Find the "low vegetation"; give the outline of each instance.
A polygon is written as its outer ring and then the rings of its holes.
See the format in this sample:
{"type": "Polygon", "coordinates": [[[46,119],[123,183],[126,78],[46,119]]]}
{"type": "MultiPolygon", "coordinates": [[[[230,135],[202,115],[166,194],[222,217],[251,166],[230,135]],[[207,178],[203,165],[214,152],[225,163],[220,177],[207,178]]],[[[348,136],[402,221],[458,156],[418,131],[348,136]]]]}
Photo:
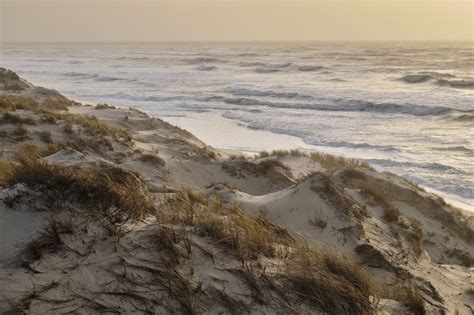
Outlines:
{"type": "Polygon", "coordinates": [[[271,257],[275,256],[279,248],[288,246],[293,240],[285,229],[279,227],[269,222],[263,214],[251,215],[247,213],[239,207],[235,205],[223,204],[218,198],[206,198],[189,190],[185,190],[168,199],[167,199],[164,206],[167,210],[161,211],[161,218],[176,224],[184,224],[193,227],[199,235],[214,238],[218,244],[227,248],[237,255],[240,261],[244,261],[248,259],[255,259],[260,255],[271,257]]]}
{"type": "Polygon", "coordinates": [[[148,196],[146,187],[137,175],[115,167],[103,168],[99,171],[91,171],[74,167],[49,163],[41,159],[42,153],[35,145],[25,144],[20,149],[17,157],[18,163],[12,163],[9,174],[2,180],[10,185],[22,183],[32,188],[43,190],[53,200],[59,201],[59,205],[66,200],[79,202],[85,204],[103,219],[104,223],[114,226],[120,226],[132,219],[139,219],[154,209],[153,203],[148,196]]]}
{"type": "Polygon", "coordinates": [[[387,298],[396,300],[402,303],[412,311],[416,315],[423,315],[428,314],[427,310],[424,303],[423,297],[418,287],[408,281],[403,283],[399,283],[392,285],[379,287],[378,290],[381,298],[387,298]]]}
{"type": "Polygon", "coordinates": [[[366,272],[349,258],[336,255],[322,249],[312,249],[298,244],[286,230],[269,222],[263,214],[250,215],[236,205],[223,203],[215,197],[206,197],[188,190],[184,190],[167,198],[162,205],[159,215],[160,222],[181,226],[188,226],[201,237],[213,239],[215,244],[227,250],[241,262],[244,269],[239,272],[247,284],[253,297],[257,300],[265,290],[275,290],[287,301],[292,306],[295,298],[303,303],[332,314],[370,314],[375,312],[370,297],[373,293],[370,278],[366,272]],[[274,259],[284,262],[284,270],[269,272],[261,265],[262,257],[274,259]],[[282,289],[290,286],[292,290],[282,289]],[[263,277],[256,274],[263,272],[263,277]]]}
{"type": "Polygon", "coordinates": [[[334,205],[339,209],[343,211],[347,216],[353,217],[359,220],[367,216],[365,209],[355,200],[347,194],[344,191],[343,187],[339,185],[328,175],[324,173],[317,172],[310,175],[319,179],[318,183],[311,186],[312,190],[318,193],[325,199],[334,205]]]}
{"type": "Polygon", "coordinates": [[[0,96],[0,111],[6,112],[1,120],[11,123],[20,124],[35,124],[33,120],[26,118],[22,118],[18,115],[10,112],[18,110],[24,110],[39,114],[44,122],[55,123],[62,120],[65,126],[64,130],[66,134],[73,134],[73,125],[79,126],[87,135],[100,138],[104,138],[109,137],[115,140],[128,144],[132,141],[130,132],[126,129],[112,127],[100,121],[97,117],[89,115],[72,114],[67,112],[68,108],[73,102],[65,100],[46,100],[39,102],[31,98],[19,96],[0,96]]]}
{"type": "Polygon", "coordinates": [[[287,259],[286,272],[283,276],[285,280],[289,282],[296,293],[301,299],[315,305],[322,310],[330,314],[368,314],[375,313],[373,306],[370,302],[370,297],[373,293],[371,280],[369,275],[356,264],[353,263],[349,258],[333,254],[323,249],[316,250],[306,247],[295,247],[287,259]]]}
{"type": "Polygon", "coordinates": [[[388,224],[393,233],[399,237],[399,233],[393,224],[396,224],[404,229],[404,234],[407,241],[411,244],[412,248],[417,256],[421,255],[423,248],[422,244],[423,232],[418,222],[409,219],[402,216],[399,209],[392,205],[387,194],[383,190],[376,186],[362,185],[361,190],[364,194],[371,197],[376,203],[382,207],[385,213],[384,218],[388,224]]]}
{"type": "Polygon", "coordinates": [[[364,185],[361,187],[361,191],[365,194],[373,198],[376,203],[383,207],[385,214],[384,218],[390,222],[397,222],[400,215],[400,210],[394,207],[388,199],[386,195],[381,189],[374,186],[364,185]]]}
{"type": "Polygon", "coordinates": [[[317,152],[306,153],[298,150],[275,150],[270,152],[265,151],[259,152],[258,158],[264,158],[273,156],[282,157],[288,156],[301,157],[305,157],[310,158],[315,161],[319,163],[328,171],[332,171],[342,169],[348,169],[362,167],[371,169],[367,162],[361,162],[355,159],[348,159],[338,156],[330,155],[317,152]]]}
{"type": "Polygon", "coordinates": [[[97,104],[95,108],[95,109],[99,110],[108,109],[116,109],[116,107],[115,106],[104,103],[105,104],[97,104]]]}
{"type": "Polygon", "coordinates": [[[4,113],[2,118],[0,118],[0,124],[21,124],[36,125],[36,121],[34,119],[28,118],[23,118],[19,115],[14,113],[7,112],[5,113],[4,113]]]}
{"type": "Polygon", "coordinates": [[[73,228],[70,222],[64,222],[55,220],[51,220],[38,232],[39,236],[27,243],[23,248],[20,254],[21,259],[25,263],[29,263],[41,259],[46,254],[50,254],[58,252],[63,247],[64,243],[61,234],[72,234],[73,228]]]}
{"type": "Polygon", "coordinates": [[[38,132],[38,137],[39,135],[40,140],[47,144],[53,144],[54,142],[52,138],[51,132],[48,130],[43,130],[38,132]]]}

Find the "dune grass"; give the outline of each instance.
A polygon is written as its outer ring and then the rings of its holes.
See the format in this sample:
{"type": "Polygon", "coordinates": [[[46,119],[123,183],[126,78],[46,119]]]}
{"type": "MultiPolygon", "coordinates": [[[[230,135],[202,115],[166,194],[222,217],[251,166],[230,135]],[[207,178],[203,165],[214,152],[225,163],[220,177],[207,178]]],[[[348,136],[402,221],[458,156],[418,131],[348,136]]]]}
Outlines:
{"type": "Polygon", "coordinates": [[[417,256],[421,255],[423,248],[422,242],[423,236],[423,232],[419,223],[413,220],[403,217],[402,216],[399,209],[392,205],[387,194],[380,188],[374,185],[370,186],[365,184],[361,186],[361,191],[365,194],[372,197],[376,203],[380,205],[384,210],[384,218],[387,223],[393,232],[397,235],[399,234],[393,225],[395,223],[406,231],[404,234],[407,241],[411,244],[412,248],[417,256]]]}
{"type": "Polygon", "coordinates": [[[296,299],[313,307],[332,314],[371,314],[375,312],[369,296],[373,295],[371,279],[363,269],[349,258],[336,255],[324,249],[314,249],[300,244],[283,228],[269,222],[263,214],[249,214],[236,205],[224,203],[212,196],[206,197],[187,189],[166,198],[162,205],[158,219],[165,224],[190,226],[192,231],[201,237],[213,240],[214,244],[227,250],[241,262],[243,270],[238,272],[249,287],[252,297],[258,301],[265,290],[277,290],[280,294],[293,296],[290,300],[296,299]],[[284,262],[284,269],[269,274],[263,271],[264,276],[257,276],[255,268],[262,257],[284,262]],[[293,290],[288,290],[289,285],[293,290]]]}
{"type": "Polygon", "coordinates": [[[202,236],[210,237],[216,240],[217,244],[228,249],[236,255],[241,262],[245,261],[249,259],[255,259],[260,255],[271,257],[275,256],[278,251],[278,247],[285,246],[292,242],[292,239],[286,230],[270,223],[262,214],[254,215],[249,214],[239,207],[235,205],[223,204],[218,198],[206,198],[187,189],[166,200],[165,205],[166,209],[173,209],[172,211],[162,212],[162,215],[166,214],[167,218],[170,222],[183,224],[193,226],[196,232],[202,236]]]}
{"type": "Polygon", "coordinates": [[[361,187],[361,191],[367,195],[372,197],[376,203],[383,207],[385,214],[384,218],[390,222],[397,222],[401,214],[398,208],[394,207],[389,200],[387,196],[381,189],[375,186],[366,184],[361,187]]]}
{"type": "Polygon", "coordinates": [[[355,159],[348,159],[338,156],[316,152],[307,153],[297,150],[274,150],[270,152],[265,151],[260,152],[257,156],[259,158],[264,158],[273,156],[280,157],[290,156],[299,157],[305,157],[310,158],[315,161],[321,164],[322,167],[328,171],[332,171],[342,169],[346,169],[357,168],[362,167],[371,169],[368,163],[359,161],[355,159]]]}
{"type": "Polygon", "coordinates": [[[12,162],[2,158],[0,158],[0,186],[5,186],[8,184],[9,180],[12,175],[13,171],[13,166],[12,162]]]}
{"type": "Polygon", "coordinates": [[[148,196],[147,188],[136,174],[117,168],[105,168],[95,171],[49,163],[40,159],[43,153],[35,146],[31,144],[23,144],[17,156],[18,163],[13,163],[10,172],[3,181],[10,185],[21,183],[33,188],[42,190],[52,198],[60,203],[66,200],[77,202],[87,205],[93,214],[97,214],[107,224],[113,226],[120,226],[132,219],[142,218],[145,214],[151,212],[155,207],[153,203],[148,196]]]}
{"type": "Polygon", "coordinates": [[[60,221],[52,219],[38,232],[39,236],[28,242],[22,249],[20,253],[20,257],[24,263],[29,263],[41,259],[46,254],[56,253],[63,247],[64,243],[61,234],[72,234],[73,230],[72,224],[69,222],[60,221]]]}
{"type": "Polygon", "coordinates": [[[422,294],[421,295],[420,289],[413,284],[409,282],[405,282],[401,283],[398,283],[388,286],[377,287],[381,297],[386,298],[392,299],[400,302],[410,309],[415,315],[422,315],[429,314],[425,306],[422,294]]]}
{"type": "Polygon", "coordinates": [[[34,119],[28,118],[23,118],[19,115],[14,113],[8,112],[7,112],[3,114],[2,118],[0,118],[0,124],[19,124],[36,125],[36,121],[34,119]]]}
{"type": "Polygon", "coordinates": [[[43,130],[38,132],[38,137],[39,135],[40,140],[47,144],[53,144],[54,142],[52,138],[51,132],[48,130],[43,130]]]}
{"type": "Polygon", "coordinates": [[[370,277],[361,267],[354,263],[347,257],[339,256],[331,253],[324,249],[315,250],[304,246],[298,246],[292,251],[287,259],[286,268],[286,272],[283,276],[288,282],[299,297],[303,300],[315,305],[322,310],[331,314],[367,314],[374,313],[373,305],[370,302],[370,297],[373,293],[372,284],[370,277]]]}
{"type": "Polygon", "coordinates": [[[355,218],[361,220],[367,216],[365,209],[355,200],[350,196],[344,192],[344,188],[336,183],[328,174],[319,172],[314,173],[309,176],[317,177],[320,181],[321,185],[312,185],[311,188],[314,191],[320,194],[325,199],[330,202],[347,215],[355,218]]]}
{"type": "Polygon", "coordinates": [[[50,123],[55,123],[58,121],[63,121],[65,125],[65,133],[70,134],[73,132],[72,125],[76,125],[82,128],[87,135],[104,138],[109,137],[127,143],[131,143],[132,138],[129,130],[121,128],[112,127],[100,121],[97,117],[90,115],[71,114],[67,112],[68,108],[73,102],[65,100],[55,100],[51,99],[40,102],[28,97],[16,96],[0,96],[0,111],[6,112],[1,120],[19,124],[32,124],[35,122],[27,119],[27,121],[11,111],[24,110],[40,114],[43,121],[50,123]]]}
{"type": "Polygon", "coordinates": [[[67,111],[69,106],[74,102],[64,99],[46,99],[42,101],[38,101],[30,97],[9,95],[0,95],[0,111],[13,111],[21,109],[37,113],[42,113],[50,111],[67,111]]]}

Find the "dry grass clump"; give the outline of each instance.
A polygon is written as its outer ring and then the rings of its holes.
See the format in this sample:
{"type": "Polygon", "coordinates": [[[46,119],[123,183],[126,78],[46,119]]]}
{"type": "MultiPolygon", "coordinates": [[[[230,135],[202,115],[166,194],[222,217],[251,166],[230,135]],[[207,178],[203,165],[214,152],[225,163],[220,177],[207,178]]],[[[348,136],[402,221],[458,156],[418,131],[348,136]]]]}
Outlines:
{"type": "Polygon", "coordinates": [[[293,240],[286,230],[271,223],[262,214],[254,215],[249,214],[236,205],[224,204],[216,198],[206,198],[189,190],[184,190],[172,197],[167,199],[165,203],[166,212],[162,211],[162,215],[166,214],[168,220],[175,224],[180,223],[188,226],[192,226],[197,233],[202,236],[210,237],[216,240],[216,244],[221,245],[229,249],[243,262],[250,259],[255,259],[260,255],[271,257],[275,256],[279,248],[288,246],[293,240]]]}
{"type": "Polygon", "coordinates": [[[322,228],[322,229],[326,228],[328,221],[327,223],[327,218],[324,218],[322,212],[321,208],[318,213],[316,210],[313,217],[308,218],[308,223],[316,227],[322,228]]]}
{"type": "Polygon", "coordinates": [[[331,177],[324,173],[317,172],[310,175],[314,177],[318,181],[313,181],[311,187],[312,190],[318,193],[325,199],[329,201],[337,207],[342,210],[343,210],[346,215],[352,216],[360,220],[368,215],[367,214],[363,207],[360,206],[354,199],[344,192],[344,188],[333,181],[331,177]]]}
{"type": "MultiPolygon", "coordinates": [[[[73,102],[66,99],[47,99],[39,102],[31,98],[18,96],[0,96],[0,111],[14,111],[18,109],[26,110],[36,113],[41,114],[43,122],[54,123],[58,121],[64,121],[66,134],[71,134],[73,131],[72,125],[79,125],[88,135],[101,138],[108,137],[128,143],[131,143],[132,139],[130,131],[125,129],[112,127],[102,122],[96,116],[64,113],[73,102]]],[[[24,119],[15,114],[5,113],[3,120],[11,121],[13,123],[32,123],[35,121],[23,121],[24,119]]]]}
{"type": "MultiPolygon", "coordinates": [[[[215,243],[227,249],[241,261],[243,270],[228,270],[241,276],[251,291],[252,297],[257,301],[262,301],[263,292],[269,290],[283,296],[291,307],[295,306],[295,300],[291,296],[318,309],[331,314],[374,314],[374,308],[371,303],[372,285],[369,277],[361,267],[348,258],[332,254],[322,249],[316,250],[300,245],[282,228],[269,222],[263,214],[251,215],[235,205],[223,203],[215,197],[205,197],[190,190],[183,190],[165,200],[160,211],[159,220],[163,223],[171,223],[178,226],[190,226],[192,231],[202,237],[211,238],[215,243]],[[249,267],[262,256],[286,262],[283,269],[267,274],[264,267],[259,264],[249,267]],[[256,277],[254,268],[262,268],[263,275],[256,277]]],[[[165,244],[176,244],[173,237],[160,237],[164,239],[172,239],[165,244]]],[[[166,235],[173,236],[172,232],[166,235]]]]}
{"type": "Polygon", "coordinates": [[[17,125],[13,131],[14,137],[15,135],[15,140],[19,141],[23,141],[29,139],[28,133],[28,129],[22,124],[18,125],[17,125]]]}
{"type": "Polygon", "coordinates": [[[0,118],[0,124],[21,124],[36,125],[36,121],[34,119],[28,118],[22,118],[20,115],[8,112],[7,112],[5,113],[4,113],[2,118],[0,118]]]}
{"type": "Polygon", "coordinates": [[[22,260],[26,263],[30,263],[34,261],[38,260],[42,258],[44,254],[57,252],[63,247],[64,243],[62,239],[61,234],[72,234],[73,230],[72,226],[70,222],[66,222],[54,220],[50,220],[39,232],[39,236],[27,243],[20,253],[22,260]]]}
{"type": "Polygon", "coordinates": [[[104,103],[105,104],[97,104],[95,108],[96,110],[111,109],[116,109],[116,107],[115,106],[104,103]]]}
{"type": "Polygon", "coordinates": [[[155,154],[151,154],[147,153],[149,154],[144,154],[139,157],[139,160],[145,163],[147,163],[152,165],[155,167],[162,167],[166,164],[164,160],[157,155],[155,154]]]}
{"type": "Polygon", "coordinates": [[[85,204],[107,224],[113,226],[120,226],[132,219],[138,219],[154,209],[153,202],[149,199],[146,187],[136,174],[117,168],[103,168],[94,172],[74,167],[52,164],[40,159],[41,153],[32,146],[25,146],[18,155],[18,163],[13,165],[12,172],[6,180],[8,184],[22,183],[41,190],[57,202],[61,203],[67,200],[78,202],[85,204]]]}
{"type": "Polygon", "coordinates": [[[348,159],[338,156],[337,156],[315,152],[310,153],[310,157],[314,160],[320,163],[326,170],[330,171],[342,169],[363,168],[372,169],[369,164],[365,162],[361,162],[355,159],[348,159]]]}
{"type": "Polygon", "coordinates": [[[74,125],[73,124],[81,126],[87,134],[91,136],[95,136],[104,137],[109,136],[118,140],[120,139],[124,140],[129,143],[132,141],[132,138],[129,130],[124,129],[120,128],[111,127],[104,123],[100,121],[97,117],[89,115],[67,114],[59,114],[56,119],[64,120],[66,124],[74,125]]]}
{"type": "Polygon", "coordinates": [[[37,113],[43,113],[51,111],[67,111],[69,106],[74,102],[61,98],[53,98],[46,99],[40,102],[30,97],[9,95],[0,95],[0,111],[14,111],[20,109],[29,111],[37,113]]]}
{"type": "Polygon", "coordinates": [[[419,223],[413,220],[410,220],[401,216],[399,209],[393,206],[389,200],[385,192],[376,186],[371,186],[364,184],[361,188],[362,192],[372,197],[376,203],[383,207],[385,213],[384,218],[387,222],[394,233],[398,236],[398,233],[395,228],[392,224],[396,223],[400,226],[405,229],[406,240],[411,244],[416,256],[418,256],[422,253],[423,249],[422,242],[423,236],[423,232],[419,223]]]}
{"type": "Polygon", "coordinates": [[[4,159],[0,157],[0,186],[4,186],[8,184],[8,181],[9,179],[12,175],[13,170],[13,166],[12,162],[4,159]]]}
{"type": "Polygon", "coordinates": [[[423,297],[418,287],[413,284],[409,282],[405,282],[377,288],[378,294],[379,292],[379,297],[384,298],[392,299],[398,301],[403,304],[407,307],[416,315],[423,315],[428,314],[424,302],[423,297]]]}
{"type": "Polygon", "coordinates": [[[338,156],[316,152],[307,153],[296,150],[274,150],[270,152],[263,151],[258,154],[257,158],[264,158],[273,156],[280,157],[290,156],[299,157],[307,157],[319,163],[328,171],[332,171],[342,169],[348,169],[361,167],[371,169],[368,163],[359,161],[355,159],[348,159],[338,156]]]}
{"type": "Polygon", "coordinates": [[[383,207],[385,214],[385,219],[390,222],[396,222],[400,216],[400,211],[395,207],[391,204],[386,195],[383,191],[375,186],[370,186],[366,184],[361,187],[362,192],[372,197],[376,203],[383,207]]]}
{"type": "Polygon", "coordinates": [[[301,246],[296,248],[291,253],[287,260],[287,264],[286,273],[282,276],[290,285],[299,298],[316,306],[323,311],[332,314],[375,314],[375,310],[369,299],[373,293],[370,277],[360,266],[353,262],[348,258],[332,254],[322,249],[316,251],[310,248],[301,246]]]}
{"type": "Polygon", "coordinates": [[[255,162],[244,159],[233,159],[235,160],[230,160],[226,163],[222,164],[222,169],[231,175],[240,178],[245,178],[244,170],[251,174],[256,176],[269,174],[271,171],[279,169],[281,171],[289,177],[292,177],[290,168],[285,165],[281,162],[275,159],[271,159],[260,161],[255,162]]]}
{"type": "Polygon", "coordinates": [[[16,147],[16,158],[21,161],[26,160],[36,160],[46,156],[50,155],[59,151],[64,148],[60,145],[50,144],[45,149],[41,149],[33,143],[29,142],[20,142],[16,147]]]}
{"type": "Polygon", "coordinates": [[[36,112],[39,107],[39,103],[32,98],[20,96],[6,95],[0,95],[0,110],[5,111],[14,111],[20,109],[36,112]]]}
{"type": "Polygon", "coordinates": [[[43,130],[38,132],[38,137],[39,135],[40,140],[47,144],[53,144],[53,141],[51,133],[49,130],[43,130]]]}

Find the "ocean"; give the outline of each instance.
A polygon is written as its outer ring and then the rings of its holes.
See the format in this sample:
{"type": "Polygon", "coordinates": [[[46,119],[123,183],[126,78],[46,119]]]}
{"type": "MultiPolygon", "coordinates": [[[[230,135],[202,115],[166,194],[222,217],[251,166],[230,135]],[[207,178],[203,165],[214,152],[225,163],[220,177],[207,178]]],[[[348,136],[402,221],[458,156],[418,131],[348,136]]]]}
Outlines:
{"type": "Polygon", "coordinates": [[[133,106],[187,129],[212,146],[251,153],[279,148],[294,148],[306,151],[316,150],[366,161],[378,170],[395,173],[441,195],[457,206],[474,211],[474,42],[307,42],[275,43],[217,43],[121,43],[99,44],[95,43],[67,44],[2,44],[0,50],[1,66],[10,68],[34,84],[55,89],[69,98],[90,103],[107,103],[120,106],[133,106]]]}

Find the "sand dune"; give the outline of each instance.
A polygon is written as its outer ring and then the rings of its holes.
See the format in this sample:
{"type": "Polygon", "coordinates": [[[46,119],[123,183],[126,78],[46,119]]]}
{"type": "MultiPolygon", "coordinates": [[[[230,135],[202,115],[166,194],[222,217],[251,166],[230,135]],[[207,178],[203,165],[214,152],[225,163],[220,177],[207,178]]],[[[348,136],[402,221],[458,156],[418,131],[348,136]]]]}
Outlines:
{"type": "Polygon", "coordinates": [[[186,131],[136,110],[103,105],[87,106],[66,99],[57,92],[34,86],[9,71],[0,68],[0,127],[3,149],[0,161],[0,311],[39,313],[182,313],[215,314],[228,313],[309,314],[473,314],[474,217],[445,203],[442,199],[393,174],[376,172],[367,165],[323,155],[281,151],[264,153],[256,157],[241,156],[210,147],[186,131]]]}

